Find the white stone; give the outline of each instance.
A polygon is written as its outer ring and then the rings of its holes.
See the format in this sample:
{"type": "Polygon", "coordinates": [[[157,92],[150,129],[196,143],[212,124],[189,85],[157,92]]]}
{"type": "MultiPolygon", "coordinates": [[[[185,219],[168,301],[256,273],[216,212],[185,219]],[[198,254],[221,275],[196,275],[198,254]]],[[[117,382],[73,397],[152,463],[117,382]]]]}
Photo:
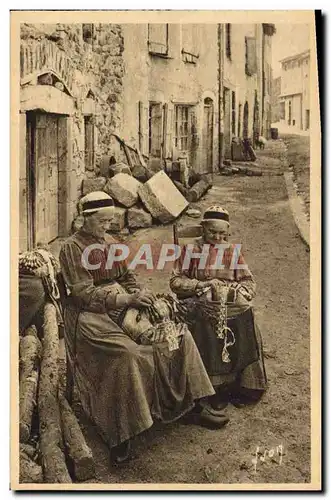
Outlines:
{"type": "Polygon", "coordinates": [[[144,184],[140,186],[138,193],[143,203],[152,216],[163,223],[167,223],[177,218],[188,206],[188,202],[176,187],[168,176],[162,170],[156,174],[144,184]]]}

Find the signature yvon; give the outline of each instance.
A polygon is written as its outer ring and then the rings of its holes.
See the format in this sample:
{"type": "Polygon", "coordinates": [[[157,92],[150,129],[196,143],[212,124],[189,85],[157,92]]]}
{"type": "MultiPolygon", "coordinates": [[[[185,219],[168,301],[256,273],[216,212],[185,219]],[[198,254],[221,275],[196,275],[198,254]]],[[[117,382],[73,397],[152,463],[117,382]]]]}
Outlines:
{"type": "Polygon", "coordinates": [[[276,462],[281,466],[283,458],[284,452],[284,448],[282,444],[281,444],[269,449],[267,448],[261,448],[257,445],[254,458],[252,459],[252,463],[254,466],[254,472],[257,473],[257,466],[259,462],[263,463],[269,460],[276,462]]]}

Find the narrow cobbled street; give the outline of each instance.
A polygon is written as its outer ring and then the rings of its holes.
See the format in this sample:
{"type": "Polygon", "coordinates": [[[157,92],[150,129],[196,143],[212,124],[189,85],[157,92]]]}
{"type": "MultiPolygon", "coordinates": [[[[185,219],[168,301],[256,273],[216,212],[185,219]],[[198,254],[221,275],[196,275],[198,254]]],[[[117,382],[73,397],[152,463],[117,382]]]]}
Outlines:
{"type": "MultiPolygon", "coordinates": [[[[212,204],[220,204],[228,209],[231,219],[231,240],[242,243],[244,255],[257,281],[258,293],[255,302],[255,311],[263,334],[269,387],[265,396],[257,406],[238,409],[230,405],[227,410],[230,420],[229,424],[221,430],[209,430],[193,425],[185,425],[181,421],[167,426],[155,426],[134,441],[134,459],[125,465],[114,467],[110,465],[107,448],[95,432],[95,428],[79,412],[87,440],[93,451],[98,467],[98,481],[105,483],[285,483],[310,482],[310,408],[309,303],[309,250],[299,236],[290,208],[282,172],[288,168],[284,141],[269,141],[265,150],[258,153],[258,163],[264,172],[262,176],[250,177],[237,175],[227,176],[215,175],[213,188],[195,207],[203,210],[212,204]]],[[[172,242],[172,225],[139,230],[133,237],[133,244],[172,242]]],[[[156,292],[168,292],[169,269],[162,271],[141,271],[141,280],[156,292]]],[[[196,224],[196,220],[183,215],[180,224],[196,224]]]]}

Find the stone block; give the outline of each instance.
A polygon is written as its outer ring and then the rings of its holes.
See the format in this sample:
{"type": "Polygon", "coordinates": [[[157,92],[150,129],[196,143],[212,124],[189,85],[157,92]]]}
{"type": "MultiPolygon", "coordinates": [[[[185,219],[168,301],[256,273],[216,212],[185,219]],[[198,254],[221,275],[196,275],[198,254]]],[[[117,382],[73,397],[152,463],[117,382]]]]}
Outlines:
{"type": "Polygon", "coordinates": [[[82,194],[83,196],[90,193],[94,191],[103,191],[105,187],[107,182],[105,177],[96,177],[98,178],[88,179],[84,179],[82,183],[82,194]]]}
{"type": "Polygon", "coordinates": [[[152,224],[152,216],[147,212],[143,209],[138,207],[133,207],[128,210],[128,226],[133,229],[150,227],[152,224]]]}
{"type": "Polygon", "coordinates": [[[110,229],[108,230],[112,233],[117,233],[123,230],[126,224],[126,214],[127,210],[123,208],[118,207],[114,207],[113,219],[112,220],[110,224],[110,229]]]}
{"type": "Polygon", "coordinates": [[[168,176],[162,170],[156,174],[144,184],[140,186],[138,193],[144,205],[154,218],[158,219],[163,223],[167,223],[177,218],[188,206],[188,202],[176,187],[168,176]]]}
{"type": "Polygon", "coordinates": [[[122,173],[120,173],[109,179],[104,189],[109,195],[121,204],[126,207],[130,207],[134,205],[138,200],[138,190],[142,184],[140,182],[130,175],[122,173]]]}

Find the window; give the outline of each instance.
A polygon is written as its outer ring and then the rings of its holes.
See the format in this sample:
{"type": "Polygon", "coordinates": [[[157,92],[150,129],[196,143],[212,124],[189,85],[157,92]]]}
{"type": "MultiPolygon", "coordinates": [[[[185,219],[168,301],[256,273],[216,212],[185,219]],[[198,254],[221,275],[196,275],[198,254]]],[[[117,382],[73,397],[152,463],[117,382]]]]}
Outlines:
{"type": "Polygon", "coordinates": [[[95,164],[95,136],[94,121],[93,116],[89,115],[84,117],[84,122],[85,144],[85,168],[93,172],[95,164]]]}
{"type": "Polygon", "coordinates": [[[148,24],[148,48],[150,54],[162,56],[166,57],[168,54],[168,24],[148,24]]]}
{"type": "Polygon", "coordinates": [[[82,27],[83,38],[84,42],[91,44],[93,43],[94,27],[95,26],[91,23],[92,24],[83,24],[82,27]]]}
{"type": "Polygon", "coordinates": [[[188,151],[189,145],[189,106],[179,105],[175,107],[175,147],[180,151],[188,151]]]}
{"type": "Polygon", "coordinates": [[[246,75],[250,76],[254,75],[257,71],[257,63],[256,42],[256,38],[254,37],[245,37],[246,54],[245,55],[245,71],[246,75]]]}
{"type": "Polygon", "coordinates": [[[227,58],[231,61],[231,24],[226,24],[226,54],[227,58]]]}
{"type": "Polygon", "coordinates": [[[232,128],[232,133],[235,137],[236,131],[236,95],[234,91],[232,91],[232,128]]]}
{"type": "Polygon", "coordinates": [[[161,157],[162,130],[162,107],[161,103],[150,103],[149,108],[149,155],[156,157],[161,157]]]}
{"type": "Polygon", "coordinates": [[[183,24],[181,28],[182,30],[182,57],[183,61],[189,63],[196,64],[199,56],[197,47],[198,37],[198,26],[195,24],[183,24]]]}

